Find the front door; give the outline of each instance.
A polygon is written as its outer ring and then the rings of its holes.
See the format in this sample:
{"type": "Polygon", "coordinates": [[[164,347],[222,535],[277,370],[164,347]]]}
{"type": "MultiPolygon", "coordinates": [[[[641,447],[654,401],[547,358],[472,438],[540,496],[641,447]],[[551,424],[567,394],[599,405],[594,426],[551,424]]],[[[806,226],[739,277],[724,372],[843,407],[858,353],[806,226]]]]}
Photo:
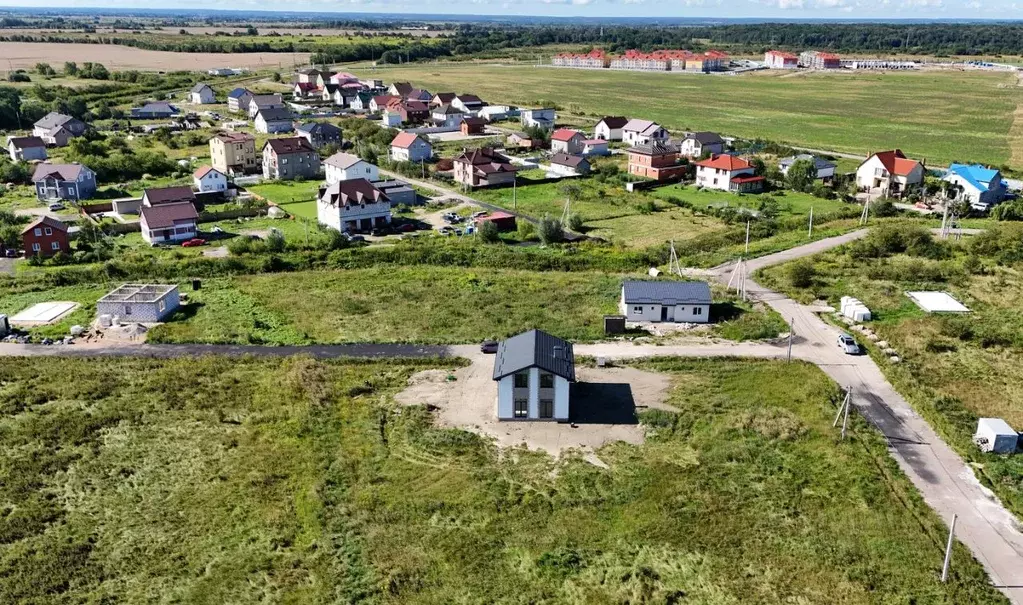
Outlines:
{"type": "Polygon", "coordinates": [[[554,405],[553,400],[549,399],[541,399],[539,402],[539,417],[546,419],[553,418],[554,410],[554,405]]]}
{"type": "Polygon", "coordinates": [[[668,310],[667,306],[662,306],[661,309],[661,321],[664,322],[668,321],[668,310]]]}

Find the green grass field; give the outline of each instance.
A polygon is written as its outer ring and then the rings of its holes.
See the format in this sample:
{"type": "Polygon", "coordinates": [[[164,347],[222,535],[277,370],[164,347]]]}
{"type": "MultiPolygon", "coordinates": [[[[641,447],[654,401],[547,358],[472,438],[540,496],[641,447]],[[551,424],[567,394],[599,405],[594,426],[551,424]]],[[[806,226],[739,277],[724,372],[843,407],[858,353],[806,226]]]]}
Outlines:
{"type": "Polygon", "coordinates": [[[944,528],[887,456],[883,439],[855,418],[850,439],[839,443],[829,423],[839,391],[816,367],[772,362],[662,361],[644,368],[670,373],[674,386],[669,401],[680,411],[641,413],[653,435],[645,445],[611,444],[597,453],[609,468],[601,469],[571,455],[559,461],[521,450],[502,457],[487,440],[459,430],[435,428],[424,407],[397,409],[388,398],[429,362],[317,362],[307,358],[262,360],[206,357],[198,359],[66,359],[55,365],[8,358],[0,396],[0,495],[6,515],[0,529],[0,601],[7,603],[113,602],[446,603],[451,602],[666,603],[682,597],[695,603],[832,603],[839,593],[843,603],[905,602],[1003,603],[975,561],[958,545],[949,584],[938,582],[944,528]]]}
{"type": "Polygon", "coordinates": [[[710,130],[733,136],[768,139],[784,143],[858,154],[897,147],[932,164],[966,161],[1023,167],[1023,141],[1013,135],[1013,114],[1023,95],[1013,74],[972,72],[868,73],[762,73],[731,77],[561,69],[514,65],[439,64],[386,70],[389,80],[407,80],[431,90],[472,91],[492,103],[511,103],[527,106],[553,101],[569,111],[591,115],[591,126],[603,115],[626,115],[654,120],[674,130],[710,130]]]}

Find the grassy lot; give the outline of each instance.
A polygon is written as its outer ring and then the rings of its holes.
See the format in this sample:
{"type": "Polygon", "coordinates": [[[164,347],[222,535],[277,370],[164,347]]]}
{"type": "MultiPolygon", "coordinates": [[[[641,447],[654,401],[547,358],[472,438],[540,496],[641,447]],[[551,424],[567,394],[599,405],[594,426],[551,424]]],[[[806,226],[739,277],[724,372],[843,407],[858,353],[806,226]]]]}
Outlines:
{"type": "MultiPolygon", "coordinates": [[[[189,293],[197,307],[150,332],[150,341],[287,344],[365,342],[466,343],[493,337],[504,337],[535,327],[572,339],[592,341],[603,337],[602,315],[617,312],[622,276],[590,272],[558,273],[421,266],[270,274],[206,280],[201,291],[189,293]]],[[[718,296],[722,324],[715,329],[723,337],[739,340],[771,338],[786,329],[784,322],[767,309],[736,305],[728,296],[718,296]]]]}
{"type": "Polygon", "coordinates": [[[248,276],[207,282],[195,298],[203,304],[190,318],[164,325],[151,333],[154,339],[171,342],[250,342],[280,344],[315,342],[385,342],[462,343],[509,335],[535,326],[569,338],[593,340],[602,334],[602,315],[614,312],[621,282],[619,277],[593,273],[548,273],[431,267],[386,267],[351,271],[326,271],[248,276]]]}
{"type": "Polygon", "coordinates": [[[626,115],[654,120],[673,130],[712,130],[735,136],[764,138],[790,144],[860,154],[898,146],[912,156],[924,158],[933,164],[955,161],[974,161],[1023,168],[1023,149],[1013,149],[1020,139],[1010,136],[1014,112],[1023,95],[1012,74],[972,72],[871,73],[763,73],[726,77],[544,68],[507,65],[439,64],[386,70],[389,80],[408,80],[432,90],[470,90],[490,101],[530,106],[544,101],[556,103],[572,112],[589,114],[595,123],[600,115],[626,115]]]}
{"type": "Polygon", "coordinates": [[[779,190],[761,194],[737,194],[709,189],[698,189],[694,186],[673,185],[654,190],[650,195],[662,199],[689,202],[695,208],[715,207],[714,208],[726,207],[745,208],[759,211],[764,203],[777,205],[778,216],[808,216],[811,209],[818,214],[840,210],[849,205],[841,201],[820,198],[804,193],[787,190],[779,190]]]}
{"type": "MultiPolygon", "coordinates": [[[[863,300],[873,313],[875,331],[898,351],[904,362],[895,366],[873,347],[872,352],[892,383],[965,458],[975,462],[988,483],[1016,513],[1023,516],[1023,459],[981,455],[971,441],[977,417],[1002,417],[1014,427],[1023,427],[1023,395],[1016,386],[1023,381],[1023,317],[1019,305],[1023,290],[1019,261],[1011,252],[1023,237],[1023,228],[1017,225],[995,231],[998,235],[981,236],[958,243],[924,245],[930,238],[921,237],[907,249],[875,257],[866,246],[855,245],[813,257],[814,277],[810,287],[794,288],[786,264],[763,271],[763,282],[807,301],[821,296],[837,305],[839,297],[850,294],[863,300]],[[968,315],[927,315],[903,294],[908,290],[946,290],[972,310],[968,315]]],[[[870,235],[868,244],[900,241],[889,229],[870,235]]]]}
{"type": "Polygon", "coordinates": [[[320,181],[316,180],[307,180],[303,181],[279,181],[245,187],[247,190],[256,195],[263,197],[272,202],[283,205],[296,202],[315,201],[320,181]]]}
{"type": "Polygon", "coordinates": [[[812,366],[771,362],[663,361],[645,367],[672,374],[671,402],[680,412],[643,412],[641,416],[654,433],[646,445],[611,444],[598,452],[607,470],[570,455],[560,461],[522,450],[502,457],[487,440],[463,431],[436,428],[424,407],[396,410],[388,399],[428,362],[317,362],[307,358],[265,360],[206,357],[199,359],[66,359],[55,365],[22,359],[7,360],[0,398],[0,445],[6,453],[0,469],[0,496],[6,507],[0,550],[0,601],[12,603],[100,602],[365,602],[398,603],[505,602],[666,603],[684,595],[694,603],[831,603],[839,593],[843,602],[1003,603],[976,562],[957,546],[949,584],[938,582],[944,528],[889,459],[882,439],[857,419],[850,439],[839,443],[829,423],[839,392],[812,366]]]}

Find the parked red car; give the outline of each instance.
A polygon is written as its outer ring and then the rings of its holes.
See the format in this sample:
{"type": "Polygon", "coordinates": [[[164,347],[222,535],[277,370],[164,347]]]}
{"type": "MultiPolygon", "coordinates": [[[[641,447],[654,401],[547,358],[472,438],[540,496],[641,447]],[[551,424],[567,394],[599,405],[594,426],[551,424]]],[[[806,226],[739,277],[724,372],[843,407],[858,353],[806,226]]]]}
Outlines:
{"type": "Polygon", "coordinates": [[[195,247],[204,245],[206,242],[206,240],[199,238],[195,238],[182,242],[181,247],[195,247]]]}

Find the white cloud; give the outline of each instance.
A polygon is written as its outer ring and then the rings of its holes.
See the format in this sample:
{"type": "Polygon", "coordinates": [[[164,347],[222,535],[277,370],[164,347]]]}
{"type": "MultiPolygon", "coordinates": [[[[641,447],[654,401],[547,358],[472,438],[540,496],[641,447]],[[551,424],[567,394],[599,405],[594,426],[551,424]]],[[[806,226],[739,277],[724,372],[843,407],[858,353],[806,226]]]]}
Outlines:
{"type": "Polygon", "coordinates": [[[967,8],[974,9],[979,9],[983,7],[983,5],[981,2],[974,0],[975,1],[968,2],[966,5],[967,8]]]}
{"type": "Polygon", "coordinates": [[[804,0],[777,0],[777,4],[778,8],[785,10],[792,9],[799,9],[804,8],[804,0]]]}

